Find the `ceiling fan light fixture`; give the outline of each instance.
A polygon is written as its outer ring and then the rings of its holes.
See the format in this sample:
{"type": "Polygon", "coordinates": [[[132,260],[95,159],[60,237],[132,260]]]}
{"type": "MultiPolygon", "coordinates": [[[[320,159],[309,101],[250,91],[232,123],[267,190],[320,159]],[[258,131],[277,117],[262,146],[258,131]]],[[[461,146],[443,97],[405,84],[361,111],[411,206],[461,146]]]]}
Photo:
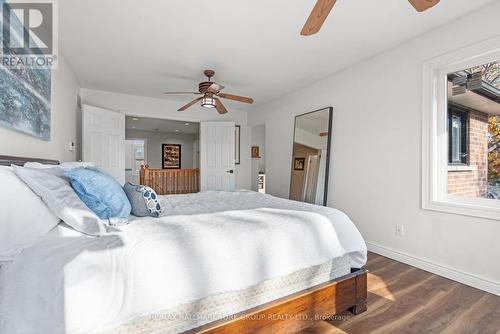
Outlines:
{"type": "Polygon", "coordinates": [[[212,97],[205,96],[201,101],[201,106],[207,108],[215,108],[216,106],[216,100],[212,97]]]}

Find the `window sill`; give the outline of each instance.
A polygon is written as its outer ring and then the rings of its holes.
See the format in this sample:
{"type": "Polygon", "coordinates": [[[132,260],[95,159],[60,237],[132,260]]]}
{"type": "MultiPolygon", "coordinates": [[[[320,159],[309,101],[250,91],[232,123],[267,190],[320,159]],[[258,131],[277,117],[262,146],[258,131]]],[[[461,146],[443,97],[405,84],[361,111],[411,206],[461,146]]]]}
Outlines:
{"type": "Polygon", "coordinates": [[[431,201],[422,205],[422,209],[435,211],[467,216],[477,217],[495,220],[500,220],[500,203],[495,203],[495,200],[483,199],[465,199],[447,198],[446,200],[438,201],[431,201]]]}
{"type": "Polygon", "coordinates": [[[448,165],[448,169],[447,167],[448,172],[470,172],[479,170],[477,169],[479,168],[475,165],[470,165],[472,166],[466,165],[448,165]]]}

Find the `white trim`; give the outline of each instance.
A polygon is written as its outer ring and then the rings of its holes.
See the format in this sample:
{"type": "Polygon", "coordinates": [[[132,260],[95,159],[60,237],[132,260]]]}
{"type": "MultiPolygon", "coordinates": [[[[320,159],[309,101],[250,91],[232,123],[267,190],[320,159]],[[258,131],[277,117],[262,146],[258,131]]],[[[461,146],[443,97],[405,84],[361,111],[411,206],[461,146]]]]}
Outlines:
{"type": "Polygon", "coordinates": [[[500,296],[500,282],[493,281],[476,275],[471,274],[431,261],[396,250],[370,242],[366,242],[369,251],[418,268],[432,273],[458,282],[484,291],[500,296]]]}
{"type": "Polygon", "coordinates": [[[480,64],[500,59],[500,35],[486,40],[423,62],[422,144],[422,209],[438,211],[442,212],[500,220],[500,201],[480,198],[473,198],[461,199],[448,196],[447,191],[448,168],[447,153],[446,118],[447,110],[447,74],[480,64]]]}

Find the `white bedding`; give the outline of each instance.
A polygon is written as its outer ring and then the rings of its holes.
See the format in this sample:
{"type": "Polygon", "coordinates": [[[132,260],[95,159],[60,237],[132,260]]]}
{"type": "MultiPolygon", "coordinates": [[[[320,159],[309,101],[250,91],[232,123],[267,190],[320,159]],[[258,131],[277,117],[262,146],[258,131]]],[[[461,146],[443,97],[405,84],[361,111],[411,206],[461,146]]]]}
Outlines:
{"type": "Polygon", "coordinates": [[[13,262],[2,267],[0,274],[0,333],[82,333],[91,332],[163,310],[218,293],[243,289],[271,278],[286,275],[298,270],[316,265],[347,254],[352,267],[362,267],[366,261],[366,246],[359,232],[346,215],[338,210],[285,200],[252,192],[208,192],[190,195],[165,196],[161,199],[166,215],[160,219],[150,218],[136,219],[106,236],[98,238],[88,237],[61,226],[47,234],[34,245],[24,250],[13,262]]]}

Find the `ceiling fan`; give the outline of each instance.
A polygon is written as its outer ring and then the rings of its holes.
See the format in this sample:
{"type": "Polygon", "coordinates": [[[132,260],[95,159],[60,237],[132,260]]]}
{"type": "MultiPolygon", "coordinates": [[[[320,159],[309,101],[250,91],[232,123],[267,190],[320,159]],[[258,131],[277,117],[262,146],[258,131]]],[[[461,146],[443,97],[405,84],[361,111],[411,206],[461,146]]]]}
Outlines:
{"type": "Polygon", "coordinates": [[[184,111],[198,102],[201,101],[201,106],[207,108],[215,108],[219,114],[224,114],[228,112],[227,110],[219,98],[221,98],[251,104],[255,101],[252,98],[239,96],[231,94],[223,93],[221,92],[225,87],[217,83],[211,81],[211,78],[215,75],[215,71],[211,70],[205,70],[203,73],[209,80],[199,83],[198,92],[165,92],[164,94],[170,95],[171,94],[189,94],[202,95],[177,110],[179,111],[184,111]]]}
{"type": "MultiPolygon", "coordinates": [[[[302,30],[300,35],[307,36],[312,35],[316,33],[320,30],[322,26],[335,4],[337,0],[318,0],[302,30]]],[[[418,12],[422,12],[438,4],[440,0],[408,0],[418,12]]]]}

